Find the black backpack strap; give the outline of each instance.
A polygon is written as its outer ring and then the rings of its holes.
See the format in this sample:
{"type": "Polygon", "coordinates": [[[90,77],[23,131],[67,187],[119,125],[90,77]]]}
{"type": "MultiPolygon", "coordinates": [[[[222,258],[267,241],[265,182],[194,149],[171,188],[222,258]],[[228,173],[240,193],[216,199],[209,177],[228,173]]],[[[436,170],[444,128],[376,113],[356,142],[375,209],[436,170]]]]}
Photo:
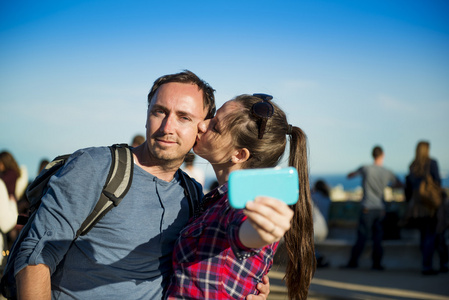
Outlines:
{"type": "Polygon", "coordinates": [[[134,166],[132,153],[127,144],[116,144],[109,147],[112,155],[112,161],[108,176],[99,199],[95,207],[91,213],[82,224],[77,232],[76,237],[87,234],[98,221],[108,212],[114,207],[117,206],[126,194],[131,186],[134,166]]]}
{"type": "Polygon", "coordinates": [[[190,217],[194,216],[196,219],[203,211],[203,207],[202,202],[203,194],[201,185],[193,180],[183,171],[179,169],[179,175],[181,179],[181,183],[184,189],[184,193],[189,201],[189,205],[190,217]]]}

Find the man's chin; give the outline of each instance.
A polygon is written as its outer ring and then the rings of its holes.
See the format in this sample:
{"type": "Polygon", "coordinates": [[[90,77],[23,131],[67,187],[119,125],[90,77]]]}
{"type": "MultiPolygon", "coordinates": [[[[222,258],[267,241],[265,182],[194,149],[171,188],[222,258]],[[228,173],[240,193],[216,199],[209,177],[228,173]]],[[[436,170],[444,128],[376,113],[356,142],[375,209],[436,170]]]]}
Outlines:
{"type": "Polygon", "coordinates": [[[164,154],[159,154],[155,155],[155,158],[161,161],[169,162],[173,162],[179,160],[183,160],[183,157],[181,157],[178,155],[163,153],[164,154]]]}
{"type": "Polygon", "coordinates": [[[154,158],[160,161],[162,161],[166,163],[173,163],[179,161],[183,162],[185,156],[184,152],[183,154],[181,154],[177,151],[170,151],[162,149],[159,149],[159,151],[154,151],[153,154],[154,158]]]}

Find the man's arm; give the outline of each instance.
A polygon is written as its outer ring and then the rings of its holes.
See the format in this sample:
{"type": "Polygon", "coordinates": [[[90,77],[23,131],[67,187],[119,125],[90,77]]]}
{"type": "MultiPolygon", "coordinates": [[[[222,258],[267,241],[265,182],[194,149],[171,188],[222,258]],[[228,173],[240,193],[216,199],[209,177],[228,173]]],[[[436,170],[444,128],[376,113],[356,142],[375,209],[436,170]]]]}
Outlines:
{"type": "Polygon", "coordinates": [[[347,175],[347,178],[351,178],[355,177],[358,173],[358,170],[351,172],[347,175]]]}
{"type": "Polygon", "coordinates": [[[353,171],[348,174],[347,173],[347,177],[348,179],[358,176],[363,176],[363,175],[365,172],[365,166],[362,166],[353,171]]]}
{"type": "Polygon", "coordinates": [[[50,270],[48,266],[43,264],[37,265],[30,265],[21,270],[16,276],[17,292],[18,300],[34,299],[41,300],[51,300],[51,287],[50,270]]]}

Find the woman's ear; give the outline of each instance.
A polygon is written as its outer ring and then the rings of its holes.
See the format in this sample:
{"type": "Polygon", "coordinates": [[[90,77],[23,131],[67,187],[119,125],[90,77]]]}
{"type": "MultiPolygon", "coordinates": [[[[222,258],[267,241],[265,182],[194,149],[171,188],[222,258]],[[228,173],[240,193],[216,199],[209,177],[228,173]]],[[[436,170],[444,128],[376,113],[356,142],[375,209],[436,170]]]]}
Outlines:
{"type": "Polygon", "coordinates": [[[232,155],[231,160],[233,163],[238,164],[245,162],[250,158],[250,153],[248,149],[247,148],[243,148],[241,149],[235,150],[234,155],[232,155]]]}

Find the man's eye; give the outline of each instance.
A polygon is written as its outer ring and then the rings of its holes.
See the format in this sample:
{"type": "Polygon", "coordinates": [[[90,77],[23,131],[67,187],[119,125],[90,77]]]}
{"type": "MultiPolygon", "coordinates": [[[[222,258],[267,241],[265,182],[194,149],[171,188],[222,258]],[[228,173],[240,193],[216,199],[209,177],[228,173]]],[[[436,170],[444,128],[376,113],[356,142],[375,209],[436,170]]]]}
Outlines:
{"type": "Polygon", "coordinates": [[[164,114],[166,113],[162,110],[158,109],[154,110],[153,109],[153,113],[156,115],[159,115],[164,114]]]}

